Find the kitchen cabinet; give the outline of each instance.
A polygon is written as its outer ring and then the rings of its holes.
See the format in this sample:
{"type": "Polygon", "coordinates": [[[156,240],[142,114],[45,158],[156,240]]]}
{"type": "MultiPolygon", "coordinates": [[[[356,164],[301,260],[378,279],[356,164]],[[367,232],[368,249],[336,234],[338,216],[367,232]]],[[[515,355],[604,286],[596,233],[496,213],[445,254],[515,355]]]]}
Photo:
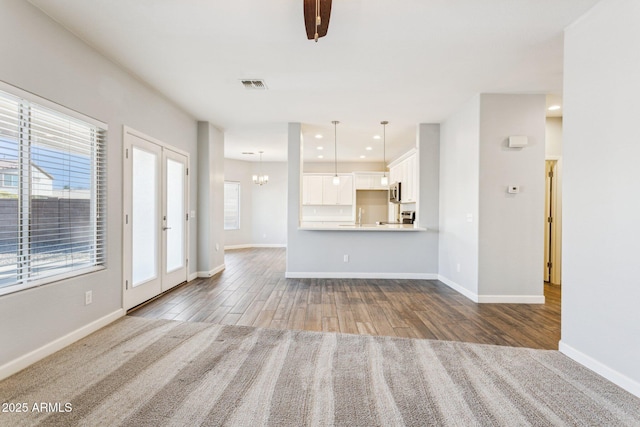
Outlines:
{"type": "Polygon", "coordinates": [[[382,185],[381,181],[384,174],[383,172],[354,172],[355,182],[355,186],[356,190],[385,190],[389,187],[382,185]]]}
{"type": "Polygon", "coordinates": [[[413,150],[394,162],[390,166],[390,182],[401,182],[401,203],[416,203],[419,191],[418,176],[417,151],[413,150]]]}
{"type": "Polygon", "coordinates": [[[323,200],[323,176],[319,175],[303,175],[303,205],[321,205],[323,200]]]}
{"type": "Polygon", "coordinates": [[[417,199],[417,170],[416,165],[417,161],[415,153],[404,161],[404,173],[405,181],[407,184],[406,188],[406,192],[401,198],[402,203],[415,203],[417,199]]]}
{"type": "Polygon", "coordinates": [[[353,175],[341,175],[340,178],[340,183],[338,193],[338,204],[343,205],[352,205],[354,202],[354,196],[353,175]]]}
{"type": "Polygon", "coordinates": [[[303,177],[303,189],[302,193],[303,205],[353,205],[353,175],[339,175],[340,181],[339,185],[333,185],[333,175],[325,174],[305,174],[303,177]]]}
{"type": "Polygon", "coordinates": [[[333,184],[333,176],[323,176],[323,190],[322,205],[353,205],[353,177],[350,175],[339,175],[340,183],[339,185],[333,184]]]}

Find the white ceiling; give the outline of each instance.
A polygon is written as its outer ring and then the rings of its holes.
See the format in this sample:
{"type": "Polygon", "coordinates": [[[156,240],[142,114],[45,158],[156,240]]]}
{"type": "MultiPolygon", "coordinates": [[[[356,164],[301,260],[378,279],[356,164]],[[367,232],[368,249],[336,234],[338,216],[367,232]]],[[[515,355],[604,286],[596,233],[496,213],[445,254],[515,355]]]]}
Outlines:
{"type": "Polygon", "coordinates": [[[327,149],[324,161],[333,161],[333,120],[338,120],[338,161],[360,161],[359,155],[370,156],[363,160],[382,161],[382,142],[372,137],[382,132],[381,120],[387,120],[387,159],[392,159],[414,144],[417,123],[440,123],[477,93],[531,93],[560,95],[562,91],[562,30],[599,0],[334,0],[328,34],[317,43],[306,39],[303,17],[303,0],[29,0],[33,4],[109,58],[143,80],[197,118],[212,123],[225,131],[225,157],[258,160],[258,156],[241,155],[242,151],[264,151],[264,161],[286,161],[287,122],[303,122],[304,140],[314,146],[304,151],[308,160],[317,158],[315,133],[321,133],[327,149]],[[245,90],[239,79],[264,79],[269,90],[245,90]]]}

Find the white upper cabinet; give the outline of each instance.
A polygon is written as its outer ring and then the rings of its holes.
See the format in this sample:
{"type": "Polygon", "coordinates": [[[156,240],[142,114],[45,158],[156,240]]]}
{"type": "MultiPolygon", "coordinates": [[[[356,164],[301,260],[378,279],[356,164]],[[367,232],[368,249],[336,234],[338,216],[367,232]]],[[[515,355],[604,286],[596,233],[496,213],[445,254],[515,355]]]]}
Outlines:
{"type": "Polygon", "coordinates": [[[384,190],[388,189],[388,186],[383,186],[381,182],[383,176],[383,172],[354,172],[355,180],[355,186],[356,190],[384,190]]]}
{"type": "Polygon", "coordinates": [[[325,174],[303,174],[303,189],[302,193],[303,205],[353,205],[353,175],[339,175],[340,181],[339,185],[333,184],[333,175],[325,174]]]}
{"type": "Polygon", "coordinates": [[[354,192],[353,183],[353,175],[340,175],[340,184],[338,187],[338,205],[352,205],[353,203],[354,192]]]}
{"type": "Polygon", "coordinates": [[[415,153],[404,161],[405,165],[404,167],[405,181],[407,183],[406,190],[406,196],[402,195],[401,201],[403,202],[411,203],[416,202],[417,196],[417,190],[418,186],[417,177],[416,171],[417,171],[416,165],[417,161],[415,153]]]}
{"type": "Polygon", "coordinates": [[[401,203],[416,203],[419,189],[418,178],[417,151],[412,151],[390,165],[390,183],[401,182],[401,203]]]}
{"type": "Polygon", "coordinates": [[[303,205],[321,205],[323,200],[323,176],[319,175],[308,175],[304,174],[303,177],[303,205]]]}

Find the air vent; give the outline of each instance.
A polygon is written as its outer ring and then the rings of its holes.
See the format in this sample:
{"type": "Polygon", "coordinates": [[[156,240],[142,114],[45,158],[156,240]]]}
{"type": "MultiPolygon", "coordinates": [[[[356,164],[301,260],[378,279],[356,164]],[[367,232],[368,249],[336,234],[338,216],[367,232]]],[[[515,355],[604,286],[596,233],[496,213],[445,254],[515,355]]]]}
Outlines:
{"type": "Polygon", "coordinates": [[[243,155],[252,155],[256,153],[253,152],[242,152],[243,155]]]}
{"type": "Polygon", "coordinates": [[[267,86],[263,79],[252,79],[250,80],[241,80],[242,83],[245,88],[245,89],[252,90],[266,90],[267,86]]]}

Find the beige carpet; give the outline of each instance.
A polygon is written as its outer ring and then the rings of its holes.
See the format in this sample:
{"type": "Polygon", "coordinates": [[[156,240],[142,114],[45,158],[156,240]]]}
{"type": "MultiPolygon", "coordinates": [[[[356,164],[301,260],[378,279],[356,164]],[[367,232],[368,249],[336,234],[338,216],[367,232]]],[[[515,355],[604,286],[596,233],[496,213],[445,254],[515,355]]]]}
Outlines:
{"type": "Polygon", "coordinates": [[[5,403],[26,403],[27,413],[0,412],[0,425],[166,426],[226,425],[241,426],[299,426],[303,425],[376,426],[416,425],[499,426],[535,425],[539,426],[588,425],[593,426],[640,425],[640,400],[557,352],[452,342],[265,329],[126,317],[0,383],[0,400],[5,403]]]}

